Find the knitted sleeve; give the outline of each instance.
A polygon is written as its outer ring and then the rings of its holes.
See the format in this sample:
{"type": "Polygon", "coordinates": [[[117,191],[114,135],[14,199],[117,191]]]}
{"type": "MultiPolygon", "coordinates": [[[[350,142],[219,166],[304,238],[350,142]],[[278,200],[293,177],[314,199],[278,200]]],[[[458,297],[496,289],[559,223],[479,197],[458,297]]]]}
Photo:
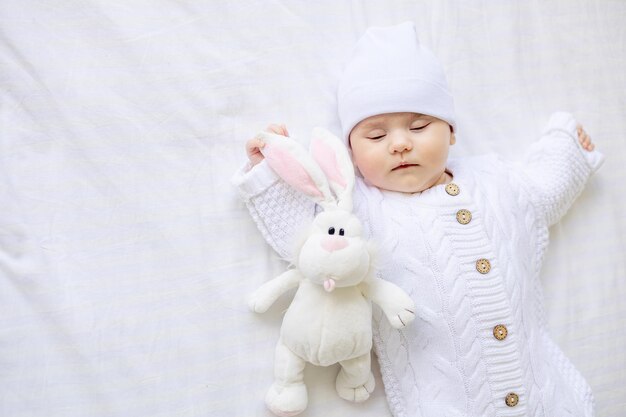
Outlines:
{"type": "Polygon", "coordinates": [[[579,143],[576,128],[576,122],[571,114],[563,112],[553,113],[539,141],[535,142],[531,147],[520,167],[529,190],[531,200],[537,208],[540,216],[549,226],[556,223],[567,211],[583,189],[588,179],[602,164],[605,157],[598,151],[585,151],[579,143]]]}
{"type": "Polygon", "coordinates": [[[258,228],[267,242],[282,258],[290,260],[297,238],[303,229],[310,224],[316,212],[316,205],[299,192],[290,187],[277,176],[264,161],[253,167],[247,164],[239,169],[234,175],[231,180],[241,196],[258,228]]]}

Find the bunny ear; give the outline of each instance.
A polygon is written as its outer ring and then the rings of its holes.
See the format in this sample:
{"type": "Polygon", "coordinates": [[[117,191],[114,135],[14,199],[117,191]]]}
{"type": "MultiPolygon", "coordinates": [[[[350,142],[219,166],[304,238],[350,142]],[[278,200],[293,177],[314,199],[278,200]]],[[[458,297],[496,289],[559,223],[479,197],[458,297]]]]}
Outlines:
{"type": "Polygon", "coordinates": [[[310,152],[317,163],[324,172],[328,180],[330,187],[337,197],[339,207],[349,211],[352,211],[352,192],[354,187],[355,177],[353,164],[349,154],[345,146],[341,140],[325,129],[317,127],[313,130],[313,134],[310,146],[310,152]]]}
{"type": "Polygon", "coordinates": [[[333,206],[337,204],[330,191],[328,183],[324,174],[302,146],[292,139],[279,135],[267,132],[260,132],[256,136],[266,144],[261,150],[268,164],[276,173],[280,177],[288,184],[306,195],[314,201],[324,207],[333,206]]]}

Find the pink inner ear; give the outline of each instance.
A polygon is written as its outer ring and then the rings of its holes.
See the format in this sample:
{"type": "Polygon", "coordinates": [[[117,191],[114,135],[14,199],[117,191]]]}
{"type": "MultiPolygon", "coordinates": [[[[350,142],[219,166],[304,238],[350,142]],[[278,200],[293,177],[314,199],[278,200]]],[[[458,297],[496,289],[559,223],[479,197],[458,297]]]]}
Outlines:
{"type": "Polygon", "coordinates": [[[264,155],[269,165],[283,180],[293,187],[312,197],[323,198],[323,195],[311,177],[298,161],[288,152],[278,147],[270,146],[266,146],[264,150],[264,155]]]}
{"type": "Polygon", "coordinates": [[[311,145],[311,152],[313,157],[324,172],[329,180],[334,182],[346,188],[346,181],[339,168],[335,152],[333,150],[330,146],[321,140],[314,140],[311,145]]]}

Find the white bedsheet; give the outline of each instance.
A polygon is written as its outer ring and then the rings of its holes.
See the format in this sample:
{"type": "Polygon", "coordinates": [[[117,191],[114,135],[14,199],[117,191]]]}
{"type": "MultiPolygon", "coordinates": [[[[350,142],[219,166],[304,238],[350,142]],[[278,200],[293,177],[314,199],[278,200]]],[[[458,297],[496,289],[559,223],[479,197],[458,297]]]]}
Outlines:
{"type": "MultiPolygon", "coordinates": [[[[555,227],[543,274],[549,329],[595,390],[597,417],[626,415],[626,266],[624,261],[626,228],[626,2],[611,0],[527,2],[404,1],[400,2],[200,1],[20,1],[0,2],[0,416],[22,417],[187,416],[269,416],[262,399],[272,379],[273,350],[287,297],[263,316],[249,313],[245,295],[285,268],[263,241],[229,183],[230,174],[245,160],[243,142],[271,122],[285,122],[291,134],[305,142],[312,127],[319,125],[338,131],[334,94],[337,77],[352,44],[368,25],[415,21],[422,41],[442,59],[456,102],[459,124],[455,156],[495,151],[515,159],[536,138],[552,110],[570,110],[584,125],[608,159],[568,215],[555,227]]],[[[311,403],[304,416],[388,416],[381,383],[371,400],[356,406],[339,399],[334,392],[334,368],[306,368],[311,403]]]]}

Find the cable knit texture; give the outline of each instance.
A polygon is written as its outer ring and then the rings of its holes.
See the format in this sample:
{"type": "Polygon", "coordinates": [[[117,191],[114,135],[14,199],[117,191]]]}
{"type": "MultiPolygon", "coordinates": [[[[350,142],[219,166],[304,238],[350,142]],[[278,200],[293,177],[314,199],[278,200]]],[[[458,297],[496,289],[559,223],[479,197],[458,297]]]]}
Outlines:
{"type": "MultiPolygon", "coordinates": [[[[416,321],[404,330],[393,330],[379,310],[374,309],[374,343],[390,408],[395,417],[524,416],[593,416],[593,398],[588,384],[552,340],[546,330],[539,273],[548,242],[548,227],[558,221],[580,193],[589,177],[604,162],[601,153],[583,151],[577,140],[575,119],[567,113],[554,113],[540,140],[533,144],[525,160],[518,164],[506,162],[495,155],[449,161],[448,167],[459,190],[457,195],[449,194],[443,184],[415,194],[382,191],[357,180],[355,192],[355,211],[362,220],[367,233],[376,240],[384,257],[379,266],[379,275],[403,288],[417,304],[416,321]],[[500,341],[494,334],[494,326],[506,327],[507,335],[500,341]],[[472,214],[469,222],[457,220],[457,214],[462,208],[472,214]],[[511,392],[520,399],[515,406],[508,406],[505,400],[511,392]],[[478,260],[488,260],[488,268],[478,272],[478,260]]],[[[241,171],[234,178],[259,228],[269,243],[283,256],[289,257],[293,232],[311,220],[315,212],[315,207],[269,173],[269,167],[257,166],[249,172],[241,171]]]]}

